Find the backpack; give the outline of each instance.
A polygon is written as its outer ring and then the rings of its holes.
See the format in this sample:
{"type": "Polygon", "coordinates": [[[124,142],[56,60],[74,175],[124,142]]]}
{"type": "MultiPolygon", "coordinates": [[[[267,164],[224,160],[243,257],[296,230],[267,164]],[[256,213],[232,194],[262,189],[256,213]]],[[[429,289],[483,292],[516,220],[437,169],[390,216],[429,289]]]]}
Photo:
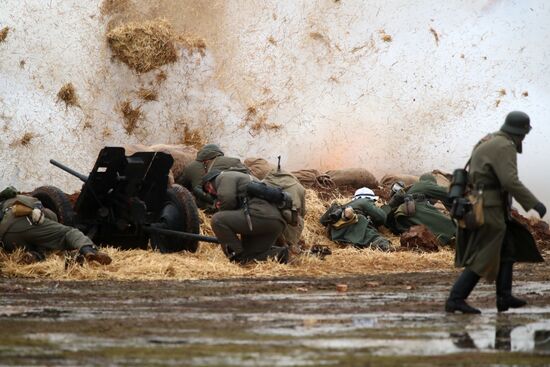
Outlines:
{"type": "Polygon", "coordinates": [[[277,169],[272,169],[266,176],[266,177],[261,181],[269,186],[277,188],[286,194],[286,198],[287,204],[279,208],[283,217],[288,224],[295,226],[298,224],[298,216],[304,217],[305,213],[305,189],[294,175],[288,172],[277,169]]]}

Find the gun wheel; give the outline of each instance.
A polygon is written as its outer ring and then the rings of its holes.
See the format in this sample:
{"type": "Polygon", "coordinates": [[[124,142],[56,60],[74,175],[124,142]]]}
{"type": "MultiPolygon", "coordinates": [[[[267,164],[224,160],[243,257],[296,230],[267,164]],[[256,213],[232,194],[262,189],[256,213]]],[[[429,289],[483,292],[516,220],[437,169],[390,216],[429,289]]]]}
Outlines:
{"type": "MultiPolygon", "coordinates": [[[[160,215],[160,221],[157,225],[167,229],[198,234],[200,229],[200,221],[196,204],[193,197],[189,191],[180,185],[174,184],[167,190],[166,201],[160,215]]],[[[197,251],[199,244],[197,240],[185,239],[156,234],[151,236],[151,243],[153,247],[158,249],[163,253],[184,251],[195,252],[197,251]]]]}
{"type": "Polygon", "coordinates": [[[70,226],[73,225],[75,213],[74,213],[72,205],[67,194],[58,188],[53,186],[42,186],[35,189],[30,195],[41,201],[42,205],[56,214],[59,223],[70,226]]]}

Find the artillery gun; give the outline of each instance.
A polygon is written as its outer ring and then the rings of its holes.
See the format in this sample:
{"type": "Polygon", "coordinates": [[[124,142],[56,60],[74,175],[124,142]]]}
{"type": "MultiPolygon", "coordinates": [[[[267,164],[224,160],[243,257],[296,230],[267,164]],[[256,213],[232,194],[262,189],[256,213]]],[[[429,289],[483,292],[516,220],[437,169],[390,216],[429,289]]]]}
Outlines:
{"type": "Polygon", "coordinates": [[[182,251],[196,252],[199,241],[218,243],[217,238],[199,235],[199,219],[197,207],[191,194],[182,186],[175,184],[169,187],[168,182],[169,171],[173,163],[172,155],[161,152],[138,152],[126,157],[124,147],[105,147],[100,152],[94,167],[88,177],[54,160],[49,160],[52,164],[80,179],[84,183],[74,207],[66,194],[55,186],[43,186],[33,190],[32,195],[40,200],[45,207],[55,212],[60,222],[79,229],[89,237],[98,245],[109,245],[124,249],[147,248],[148,244],[164,253],[182,251]]]}

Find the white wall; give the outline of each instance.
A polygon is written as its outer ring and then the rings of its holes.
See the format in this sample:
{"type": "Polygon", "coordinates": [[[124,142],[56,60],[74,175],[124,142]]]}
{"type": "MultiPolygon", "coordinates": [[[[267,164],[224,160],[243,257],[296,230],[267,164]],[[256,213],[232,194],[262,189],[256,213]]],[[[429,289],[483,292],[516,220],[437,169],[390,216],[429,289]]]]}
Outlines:
{"type": "Polygon", "coordinates": [[[0,186],[14,184],[25,190],[44,184],[55,184],[68,191],[77,189],[81,183],[47,164],[50,158],[58,159],[87,174],[100,148],[106,144],[177,142],[181,138],[183,121],[203,129],[210,141],[220,143],[229,154],[243,156],[260,155],[271,160],[281,153],[288,168],[330,168],[362,165],[379,174],[398,171],[417,173],[435,168],[449,170],[464,164],[474,143],[487,132],[499,129],[506,113],[517,108],[530,114],[534,128],[528,137],[519,160],[521,177],[532,190],[550,205],[550,194],[544,189],[549,177],[544,162],[548,151],[550,106],[549,97],[550,6],[544,1],[431,1],[293,0],[265,1],[243,0],[198,2],[189,0],[133,1],[123,14],[100,15],[100,1],[58,0],[0,0],[0,25],[12,28],[5,42],[0,43],[0,186]],[[154,81],[155,71],[139,76],[122,64],[112,61],[104,36],[107,22],[124,16],[131,19],[167,18],[179,32],[190,32],[206,40],[208,47],[205,57],[182,50],[179,62],[162,67],[169,77],[159,88],[159,101],[142,104],[144,118],[135,134],[127,136],[116,104],[128,98],[137,103],[136,90],[154,81]],[[282,131],[254,134],[242,124],[251,105],[270,122],[284,125],[282,131]],[[59,88],[68,81],[74,83],[83,108],[67,108],[55,100],[59,88]],[[27,147],[13,144],[27,131],[37,135],[27,147]],[[392,36],[391,42],[383,42],[381,32],[392,36]],[[429,29],[437,31],[439,43],[429,29]]]}

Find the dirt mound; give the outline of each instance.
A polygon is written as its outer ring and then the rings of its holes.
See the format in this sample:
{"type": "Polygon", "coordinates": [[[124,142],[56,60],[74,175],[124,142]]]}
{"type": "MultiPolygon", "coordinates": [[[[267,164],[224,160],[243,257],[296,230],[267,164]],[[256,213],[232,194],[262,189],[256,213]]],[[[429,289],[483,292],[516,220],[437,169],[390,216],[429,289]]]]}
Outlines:
{"type": "Polygon", "coordinates": [[[528,218],[522,215],[516,210],[512,210],[512,216],[521,223],[527,226],[532,234],[540,250],[541,249],[550,249],[550,227],[548,223],[537,218],[532,217],[528,218]]]}
{"type": "Polygon", "coordinates": [[[144,73],[157,68],[163,65],[177,61],[178,55],[175,45],[178,37],[174,32],[170,24],[166,20],[157,19],[157,20],[138,22],[131,22],[115,27],[107,33],[107,41],[115,57],[139,73],[144,73]]]}
{"type": "Polygon", "coordinates": [[[410,228],[407,232],[402,233],[400,237],[400,241],[401,247],[410,250],[424,252],[439,252],[439,242],[433,233],[424,225],[415,225],[410,228]]]}

